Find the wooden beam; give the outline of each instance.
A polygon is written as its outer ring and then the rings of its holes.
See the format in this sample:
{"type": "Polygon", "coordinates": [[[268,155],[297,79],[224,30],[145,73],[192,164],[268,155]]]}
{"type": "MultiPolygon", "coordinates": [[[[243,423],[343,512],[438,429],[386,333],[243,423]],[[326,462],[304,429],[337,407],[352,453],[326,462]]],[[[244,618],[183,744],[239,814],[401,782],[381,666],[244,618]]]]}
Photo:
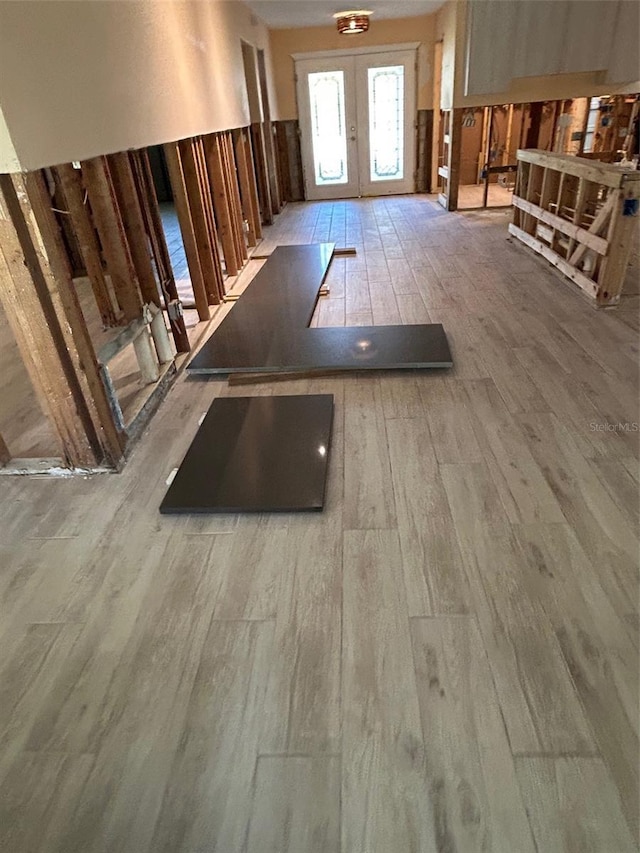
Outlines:
{"type": "Polygon", "coordinates": [[[142,296],[143,303],[151,303],[160,306],[161,300],[153,269],[146,230],[130,160],[127,151],[106,156],[107,167],[110,173],[120,214],[125,230],[125,235],[142,296]]]}
{"type": "Polygon", "coordinates": [[[512,199],[513,205],[528,213],[532,214],[539,220],[562,232],[574,240],[583,244],[599,254],[604,255],[607,251],[607,242],[604,238],[600,237],[585,229],[581,228],[562,218],[545,210],[541,207],[514,195],[512,199]]]}
{"type": "Polygon", "coordinates": [[[614,207],[608,232],[609,251],[603,263],[598,280],[598,300],[603,304],[615,304],[618,300],[623,286],[625,271],[628,264],[632,246],[634,232],[637,228],[637,215],[622,216],[623,208],[625,199],[639,199],[640,183],[636,181],[624,184],[622,189],[613,192],[614,199],[614,207]]]}
{"type": "Polygon", "coordinates": [[[71,220],[80,251],[104,327],[117,326],[120,322],[120,311],[117,307],[109,284],[104,273],[100,249],[92,219],[85,198],[85,194],[82,184],[81,172],[70,164],[63,164],[54,168],[63,189],[71,220]]]}
{"type": "Polygon", "coordinates": [[[240,185],[241,199],[244,217],[248,223],[248,240],[249,246],[255,246],[262,235],[255,177],[250,149],[250,145],[245,128],[234,131],[236,156],[240,185]]]}
{"type": "Polygon", "coordinates": [[[104,253],[115,296],[127,322],[140,316],[143,303],[125,233],[110,174],[104,157],[97,157],[82,162],[82,179],[85,186],[104,253]]]}
{"type": "Polygon", "coordinates": [[[201,167],[196,139],[184,139],[178,144],[191,215],[196,242],[196,247],[200,261],[200,266],[209,304],[214,305],[219,304],[217,272],[214,259],[218,254],[218,248],[212,239],[211,230],[211,224],[207,219],[210,210],[205,193],[206,189],[203,184],[203,179],[200,172],[201,167]]]}
{"type": "Polygon", "coordinates": [[[629,171],[622,173],[619,167],[612,164],[601,163],[597,161],[566,154],[548,152],[541,150],[525,150],[519,149],[517,153],[518,160],[553,169],[606,186],[617,188],[620,184],[621,173],[626,175],[628,180],[640,181],[640,172],[629,171]]]}
{"type": "MultiPolygon", "coordinates": [[[[85,407],[105,458],[116,466],[121,462],[127,438],[119,431],[113,419],[107,392],[103,384],[94,348],[73,280],[67,274],[64,259],[64,250],[41,172],[25,174],[23,187],[28,195],[44,250],[40,255],[40,264],[48,283],[53,305],[60,322],[66,345],[78,378],[84,406],[77,406],[81,415],[85,407]]],[[[31,234],[35,245],[38,249],[37,235],[35,231],[31,234]]],[[[92,434],[87,422],[87,433],[92,434]]]]}
{"type": "Polygon", "coordinates": [[[96,434],[87,434],[87,423],[81,391],[63,329],[52,300],[52,292],[59,299],[58,287],[47,264],[43,270],[42,238],[38,235],[34,246],[35,222],[22,175],[0,175],[0,299],[37,397],[44,412],[48,415],[61,444],[65,463],[71,467],[91,467],[98,461],[96,434]]]}
{"type": "Polygon", "coordinates": [[[239,189],[236,163],[235,160],[232,136],[230,132],[223,133],[223,141],[225,157],[225,162],[227,167],[228,185],[231,201],[231,205],[238,244],[239,259],[242,263],[248,256],[246,239],[243,221],[242,210],[239,189]]]}
{"type": "Polygon", "coordinates": [[[66,195],[58,173],[55,167],[46,167],[41,170],[47,187],[58,226],[62,236],[62,244],[64,248],[65,257],[71,277],[82,277],[88,275],[76,233],[73,224],[66,195]]]}
{"type": "Polygon", "coordinates": [[[526,137],[525,148],[530,149],[538,148],[541,123],[542,119],[544,102],[535,102],[530,104],[529,117],[530,122],[526,137]]]}
{"type": "Polygon", "coordinates": [[[595,297],[597,292],[597,284],[579,270],[575,268],[566,260],[562,258],[548,246],[544,243],[511,223],[509,225],[509,232],[531,248],[547,260],[592,297],[595,297]]]}
{"type": "Polygon", "coordinates": [[[189,352],[191,348],[185,324],[181,302],[178,293],[165,236],[154,183],[147,151],[143,150],[129,152],[147,234],[149,238],[159,281],[177,353],[189,352]]]}
{"type": "Polygon", "coordinates": [[[261,212],[262,224],[269,225],[273,223],[273,209],[268,174],[268,168],[266,158],[263,127],[261,123],[253,123],[251,127],[252,151],[257,184],[257,189],[261,212]]]}
{"type": "Polygon", "coordinates": [[[227,184],[224,173],[225,169],[220,134],[211,134],[204,138],[206,160],[212,193],[213,205],[217,223],[227,275],[234,276],[239,272],[240,263],[237,253],[237,246],[234,238],[230,200],[227,193],[227,184]]]}
{"type": "Polygon", "coordinates": [[[182,236],[198,315],[200,320],[209,320],[211,315],[200,262],[200,254],[197,246],[193,220],[186,186],[178,143],[166,143],[163,147],[182,236]]]}
{"type": "Polygon", "coordinates": [[[455,212],[458,208],[458,194],[460,170],[461,145],[462,135],[462,119],[464,111],[462,108],[457,108],[452,111],[449,133],[450,137],[448,165],[447,200],[447,210],[455,212]]]}
{"type": "MultiPolygon", "coordinates": [[[[597,236],[602,232],[609,221],[614,209],[617,198],[617,193],[611,190],[604,204],[591,224],[587,233],[597,236]]],[[[569,260],[570,265],[576,265],[580,260],[589,247],[583,241],[574,251],[569,260]]]]}
{"type": "Polygon", "coordinates": [[[211,185],[207,169],[203,138],[197,137],[191,140],[193,153],[199,185],[202,208],[207,231],[213,277],[211,280],[205,277],[205,285],[207,289],[209,304],[219,304],[225,292],[225,287],[222,269],[222,263],[219,248],[219,237],[215,219],[211,194],[211,185]]]}

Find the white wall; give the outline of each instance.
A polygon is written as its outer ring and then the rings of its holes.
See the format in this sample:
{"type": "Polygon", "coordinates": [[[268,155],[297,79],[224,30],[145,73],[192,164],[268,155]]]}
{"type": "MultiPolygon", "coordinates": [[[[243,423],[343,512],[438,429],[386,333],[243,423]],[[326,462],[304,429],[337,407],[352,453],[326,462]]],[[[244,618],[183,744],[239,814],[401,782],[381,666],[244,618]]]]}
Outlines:
{"type": "Polygon", "coordinates": [[[8,130],[4,116],[0,108],[0,171],[15,172],[20,170],[20,165],[17,154],[8,130]]]}
{"type": "Polygon", "coordinates": [[[171,0],[81,0],[24,0],[20,2],[0,2],[0,104],[15,151],[11,151],[0,121],[0,171],[16,171],[16,154],[22,169],[27,170],[249,124],[249,117],[240,39],[265,49],[268,70],[271,66],[267,28],[239,0],[187,2],[171,0]]]}
{"type": "Polygon", "coordinates": [[[640,76],[638,49],[640,30],[640,3],[633,0],[474,0],[467,4],[467,22],[465,52],[463,95],[469,97],[507,91],[518,79],[555,75],[572,75],[588,72],[601,75],[593,80],[606,85],[629,85],[631,91],[640,76]]]}

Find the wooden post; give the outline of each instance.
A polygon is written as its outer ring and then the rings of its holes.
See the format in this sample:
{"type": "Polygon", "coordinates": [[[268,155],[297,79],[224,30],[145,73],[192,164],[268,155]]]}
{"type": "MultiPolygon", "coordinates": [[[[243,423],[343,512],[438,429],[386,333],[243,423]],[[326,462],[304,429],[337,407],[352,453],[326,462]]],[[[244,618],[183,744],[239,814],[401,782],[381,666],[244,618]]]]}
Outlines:
{"type": "Polygon", "coordinates": [[[255,182],[255,175],[253,171],[253,163],[248,146],[248,142],[245,128],[234,132],[236,157],[239,177],[241,198],[244,216],[249,225],[248,238],[249,247],[257,245],[257,241],[261,236],[261,232],[257,193],[255,182]]]}
{"type": "Polygon", "coordinates": [[[233,149],[232,138],[230,132],[227,132],[222,135],[222,139],[227,178],[227,184],[237,244],[237,248],[240,265],[248,256],[241,206],[236,167],[233,149]]]}
{"type": "Polygon", "coordinates": [[[508,111],[507,128],[506,132],[505,145],[502,156],[502,165],[506,165],[509,164],[510,158],[509,154],[511,142],[513,121],[514,104],[509,104],[508,111]]]}
{"type": "Polygon", "coordinates": [[[212,192],[213,204],[219,231],[226,268],[227,275],[232,276],[237,275],[240,264],[237,254],[237,248],[233,233],[232,217],[230,201],[227,194],[227,184],[224,173],[225,168],[223,158],[220,134],[212,134],[204,138],[206,160],[212,192]]]}
{"type": "Polygon", "coordinates": [[[637,215],[622,216],[625,199],[638,199],[640,195],[640,181],[623,182],[621,189],[613,191],[616,197],[607,236],[609,244],[609,252],[603,261],[598,280],[597,298],[601,304],[614,304],[618,301],[624,280],[624,274],[628,264],[633,240],[634,231],[637,227],[637,215]]]}
{"type": "Polygon", "coordinates": [[[211,287],[208,291],[210,304],[218,304],[225,295],[225,288],[222,270],[222,262],[219,247],[219,238],[214,214],[212,198],[212,190],[207,168],[203,137],[200,136],[192,140],[195,160],[205,221],[208,235],[214,276],[212,280],[211,287]]]}
{"type": "Polygon", "coordinates": [[[127,322],[140,316],[143,304],[135,272],[109,171],[104,156],[82,162],[82,176],[102,245],[115,294],[127,322]]]}
{"type": "Polygon", "coordinates": [[[55,168],[64,192],[74,230],[87,274],[90,280],[95,300],[104,326],[108,327],[117,326],[120,320],[120,311],[114,305],[115,301],[103,270],[100,249],[91,217],[85,200],[80,170],[76,169],[70,164],[62,164],[55,168]]]}
{"type": "Polygon", "coordinates": [[[177,213],[186,254],[197,311],[200,320],[210,320],[210,312],[196,239],[193,220],[187,192],[178,143],[168,143],[163,146],[177,213]]]}
{"type": "Polygon", "coordinates": [[[463,108],[457,108],[452,110],[451,119],[449,127],[449,139],[448,183],[447,206],[447,210],[454,211],[458,209],[458,192],[459,186],[460,164],[463,108]]]}
{"type": "Polygon", "coordinates": [[[186,139],[178,143],[188,201],[190,209],[195,237],[196,247],[200,261],[208,304],[217,304],[216,295],[218,286],[216,270],[214,264],[214,248],[211,241],[210,226],[207,220],[207,211],[197,159],[198,154],[194,147],[194,139],[186,139]]]}
{"type": "Polygon", "coordinates": [[[529,117],[530,122],[526,137],[525,148],[529,149],[538,148],[540,129],[544,104],[543,102],[535,102],[530,104],[529,117]]]}
{"type": "Polygon", "coordinates": [[[252,150],[257,183],[257,189],[263,224],[268,225],[273,224],[273,211],[270,190],[262,124],[258,123],[251,124],[252,150]]]}
{"type": "Polygon", "coordinates": [[[488,108],[488,121],[487,140],[485,152],[485,171],[483,195],[483,208],[488,208],[488,196],[490,176],[489,169],[491,165],[491,154],[493,138],[493,105],[488,108]]]}
{"type": "Polygon", "coordinates": [[[35,223],[22,175],[0,175],[0,298],[36,394],[44,411],[48,414],[61,443],[64,459],[69,466],[90,467],[98,461],[99,450],[96,433],[88,434],[87,412],[65,334],[53,297],[59,302],[61,292],[51,273],[35,223]]]}
{"type": "MultiPolygon", "coordinates": [[[[24,178],[24,190],[28,195],[44,252],[39,252],[41,267],[48,282],[52,301],[57,314],[61,319],[60,324],[79,384],[87,413],[106,459],[117,465],[122,458],[126,440],[114,423],[107,392],[103,384],[94,348],[77,294],[73,280],[67,275],[64,260],[64,248],[41,173],[28,173],[24,178]]],[[[32,237],[34,244],[38,250],[37,235],[34,230],[32,237]]],[[[87,422],[87,431],[91,435],[91,428],[87,422]]],[[[84,407],[78,406],[81,414],[84,407]]]]}
{"type": "Polygon", "coordinates": [[[147,234],[129,157],[127,151],[106,156],[106,161],[114,187],[116,200],[124,227],[124,232],[140,288],[143,304],[152,303],[159,307],[161,303],[160,296],[152,265],[147,234]]]}
{"type": "Polygon", "coordinates": [[[129,152],[147,233],[151,243],[152,251],[175,345],[178,353],[189,352],[191,348],[185,324],[182,307],[176,285],[163,227],[147,151],[144,149],[140,151],[129,152]]]}

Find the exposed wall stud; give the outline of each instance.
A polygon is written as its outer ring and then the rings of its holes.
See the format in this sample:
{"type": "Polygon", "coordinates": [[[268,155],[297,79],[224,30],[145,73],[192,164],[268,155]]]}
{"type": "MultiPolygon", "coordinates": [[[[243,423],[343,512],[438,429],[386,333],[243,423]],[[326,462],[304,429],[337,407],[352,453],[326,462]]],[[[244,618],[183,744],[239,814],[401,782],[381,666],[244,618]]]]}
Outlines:
{"type": "Polygon", "coordinates": [[[194,225],[186,187],[180,151],[177,143],[168,143],[163,146],[177,213],[183,240],[198,315],[200,320],[210,320],[210,311],[196,239],[194,225]]]}

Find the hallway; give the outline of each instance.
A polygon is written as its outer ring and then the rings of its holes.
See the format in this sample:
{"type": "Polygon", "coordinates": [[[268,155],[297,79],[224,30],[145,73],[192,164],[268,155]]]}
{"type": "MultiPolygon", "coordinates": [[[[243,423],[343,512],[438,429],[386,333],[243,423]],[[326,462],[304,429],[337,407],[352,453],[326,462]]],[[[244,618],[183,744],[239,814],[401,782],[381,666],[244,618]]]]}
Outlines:
{"type": "Polygon", "coordinates": [[[0,500],[2,747],[0,758],[0,849],[9,853],[285,853],[374,853],[632,851],[638,830],[638,614],[637,553],[638,433],[618,427],[637,419],[638,295],[623,296],[619,309],[598,312],[545,266],[506,239],[509,212],[450,214],[431,195],[288,205],[265,233],[260,254],[280,244],[329,240],[358,249],[356,257],[334,258],[314,321],[318,325],[444,323],[454,356],[454,370],[290,381],[246,388],[179,377],[122,473],[54,479],[2,478],[0,500]],[[326,507],[321,515],[162,517],[157,513],[170,472],[179,464],[209,403],[218,395],[332,393],[336,406],[326,507]]]}

